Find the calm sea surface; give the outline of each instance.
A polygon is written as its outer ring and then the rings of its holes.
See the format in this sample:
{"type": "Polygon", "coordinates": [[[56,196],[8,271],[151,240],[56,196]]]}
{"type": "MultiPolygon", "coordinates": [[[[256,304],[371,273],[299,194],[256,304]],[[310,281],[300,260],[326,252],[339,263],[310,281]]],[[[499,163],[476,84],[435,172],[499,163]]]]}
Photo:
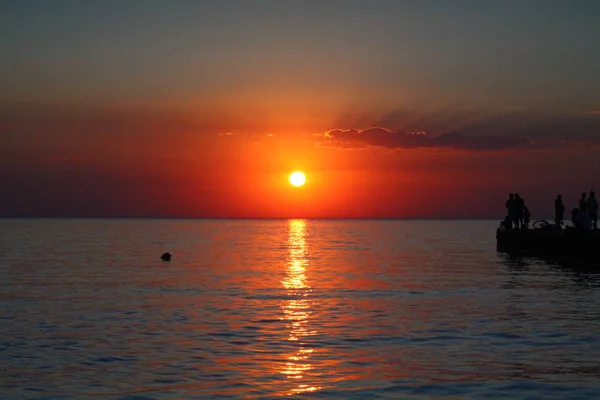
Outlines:
{"type": "Polygon", "coordinates": [[[0,399],[152,399],[263,398],[296,395],[323,398],[461,399],[465,398],[600,399],[600,275],[531,259],[514,259],[495,251],[495,221],[327,221],[305,220],[250,221],[236,220],[0,220],[0,399]],[[173,254],[171,263],[161,262],[160,255],[167,251],[173,254]]]}

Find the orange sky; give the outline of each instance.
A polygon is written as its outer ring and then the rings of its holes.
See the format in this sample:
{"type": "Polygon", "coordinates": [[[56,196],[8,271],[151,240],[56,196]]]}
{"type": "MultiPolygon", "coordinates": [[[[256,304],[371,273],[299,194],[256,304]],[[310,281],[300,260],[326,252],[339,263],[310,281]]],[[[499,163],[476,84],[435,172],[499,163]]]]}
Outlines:
{"type": "Polygon", "coordinates": [[[598,1],[564,2],[499,2],[492,8],[482,2],[441,2],[347,1],[343,9],[334,2],[311,1],[291,2],[261,0],[237,3],[202,1],[167,4],[140,2],[62,2],[51,5],[10,2],[0,5],[2,62],[0,68],[0,216],[289,217],[427,217],[502,218],[507,193],[518,191],[530,206],[534,218],[551,216],[554,196],[560,191],[570,207],[583,191],[589,191],[598,168],[600,137],[600,47],[597,18],[600,5],[598,1]],[[306,172],[308,180],[303,188],[292,188],[286,176],[297,168],[306,172]]]}
{"type": "Polygon", "coordinates": [[[379,129],[340,133],[314,130],[298,131],[281,124],[274,130],[251,129],[240,123],[237,130],[222,130],[212,127],[199,117],[145,112],[82,110],[64,112],[32,108],[26,118],[4,111],[4,127],[20,134],[2,138],[3,187],[10,188],[2,199],[4,216],[140,216],[285,218],[289,217],[326,218],[414,218],[500,218],[504,212],[503,201],[509,191],[518,191],[530,204],[534,217],[551,215],[552,200],[558,190],[573,204],[582,190],[589,190],[598,162],[597,144],[593,136],[570,140],[543,138],[497,142],[492,135],[411,135],[379,129]],[[307,185],[296,189],[287,182],[288,174],[300,169],[307,174],[307,185]]]}

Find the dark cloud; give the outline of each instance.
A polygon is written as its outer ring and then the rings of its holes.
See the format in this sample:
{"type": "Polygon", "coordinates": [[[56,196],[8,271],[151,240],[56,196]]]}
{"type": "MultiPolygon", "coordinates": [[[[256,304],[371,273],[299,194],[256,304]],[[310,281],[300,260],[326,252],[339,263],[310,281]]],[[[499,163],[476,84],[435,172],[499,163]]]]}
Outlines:
{"type": "MultiPolygon", "coordinates": [[[[478,109],[459,111],[450,109],[424,112],[411,108],[394,111],[379,117],[365,118],[363,123],[358,123],[339,121],[337,126],[370,126],[387,127],[386,131],[396,136],[392,138],[383,135],[384,141],[380,143],[381,133],[371,135],[373,128],[360,131],[366,135],[357,137],[358,129],[353,129],[354,134],[343,134],[336,139],[350,139],[344,144],[352,143],[357,144],[399,148],[413,148],[416,141],[420,147],[445,146],[454,146],[473,150],[512,148],[555,148],[567,145],[589,145],[596,146],[600,141],[600,112],[595,108],[585,111],[557,112],[521,109],[517,108],[501,111],[478,109]],[[407,137],[412,132],[427,132],[427,140],[423,137],[407,137]],[[390,140],[395,145],[389,146],[390,140]]],[[[332,146],[337,142],[329,138],[327,142],[332,146]]]]}
{"type": "Polygon", "coordinates": [[[374,127],[363,130],[352,129],[346,130],[337,129],[326,132],[323,139],[327,145],[344,148],[360,148],[372,146],[396,149],[439,148],[448,148],[484,151],[534,147],[534,143],[531,139],[522,137],[482,136],[469,136],[459,133],[447,133],[432,138],[423,132],[409,133],[398,131],[394,132],[383,128],[374,127]]]}

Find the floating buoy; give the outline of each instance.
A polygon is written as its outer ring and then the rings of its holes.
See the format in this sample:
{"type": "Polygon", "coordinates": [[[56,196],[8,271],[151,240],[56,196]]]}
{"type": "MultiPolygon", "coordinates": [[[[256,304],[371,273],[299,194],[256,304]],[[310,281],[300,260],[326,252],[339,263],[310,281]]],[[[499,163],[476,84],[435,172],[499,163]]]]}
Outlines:
{"type": "Polygon", "coordinates": [[[162,254],[161,256],[161,260],[164,261],[170,261],[171,259],[171,254],[167,252],[167,253],[162,254]]]}

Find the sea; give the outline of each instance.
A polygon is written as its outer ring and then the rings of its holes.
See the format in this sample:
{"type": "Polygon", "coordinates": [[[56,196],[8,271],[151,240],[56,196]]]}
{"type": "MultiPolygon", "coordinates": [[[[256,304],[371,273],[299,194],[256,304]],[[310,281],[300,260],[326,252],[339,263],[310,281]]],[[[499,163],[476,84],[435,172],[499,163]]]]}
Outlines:
{"type": "Polygon", "coordinates": [[[235,398],[418,399],[600,399],[600,272],[532,258],[515,258],[495,250],[495,230],[500,221],[462,220],[229,220],[173,219],[0,219],[0,399],[119,399],[123,400],[235,398]],[[173,254],[170,263],[160,260],[164,252],[173,254]]]}

